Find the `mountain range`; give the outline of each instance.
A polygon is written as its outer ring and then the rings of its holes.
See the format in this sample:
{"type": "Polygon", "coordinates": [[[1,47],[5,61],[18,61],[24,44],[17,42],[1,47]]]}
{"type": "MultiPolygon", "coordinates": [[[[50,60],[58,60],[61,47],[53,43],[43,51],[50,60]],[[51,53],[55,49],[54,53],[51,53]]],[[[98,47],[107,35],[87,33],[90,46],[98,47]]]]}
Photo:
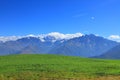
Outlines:
{"type": "MultiPolygon", "coordinates": [[[[100,56],[104,54],[106,52],[118,45],[119,45],[119,43],[114,41],[109,40],[102,37],[91,34],[89,35],[84,35],[80,33],[72,34],[66,34],[66,35],[58,33],[51,33],[48,35],[42,35],[36,36],[32,35],[24,37],[13,37],[13,40],[8,38],[4,38],[6,39],[5,41],[1,40],[0,43],[0,55],[17,54],[54,54],[63,55],[76,56],[87,57],[100,56]]],[[[0,38],[0,39],[4,39],[2,38],[0,38]]]]}

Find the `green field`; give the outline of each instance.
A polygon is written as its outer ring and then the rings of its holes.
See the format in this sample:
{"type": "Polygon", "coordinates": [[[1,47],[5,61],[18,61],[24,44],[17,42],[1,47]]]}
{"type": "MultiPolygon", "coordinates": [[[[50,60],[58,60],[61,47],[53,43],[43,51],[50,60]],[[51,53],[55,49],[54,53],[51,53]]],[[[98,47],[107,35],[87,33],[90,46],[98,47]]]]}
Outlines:
{"type": "Polygon", "coordinates": [[[108,60],[96,59],[84,58],[76,57],[52,55],[48,55],[30,54],[22,54],[18,55],[14,55],[4,56],[0,56],[0,80],[120,80],[120,60],[108,60]]]}

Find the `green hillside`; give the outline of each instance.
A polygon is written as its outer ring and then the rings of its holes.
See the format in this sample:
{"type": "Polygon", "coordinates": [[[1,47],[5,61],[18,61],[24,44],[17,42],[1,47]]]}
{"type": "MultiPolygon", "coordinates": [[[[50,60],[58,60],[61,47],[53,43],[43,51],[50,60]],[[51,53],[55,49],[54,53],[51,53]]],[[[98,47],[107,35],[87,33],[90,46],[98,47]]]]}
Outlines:
{"type": "Polygon", "coordinates": [[[114,80],[111,78],[115,77],[114,79],[116,78],[120,78],[119,76],[120,74],[120,61],[118,60],[108,60],[94,59],[84,58],[76,57],[52,55],[48,55],[30,54],[22,54],[18,55],[14,55],[4,56],[0,56],[0,80],[94,80],[92,79],[99,80],[104,80],[105,77],[105,80],[108,78],[110,78],[109,80],[114,80]],[[99,79],[102,77],[104,79],[99,79]]]}

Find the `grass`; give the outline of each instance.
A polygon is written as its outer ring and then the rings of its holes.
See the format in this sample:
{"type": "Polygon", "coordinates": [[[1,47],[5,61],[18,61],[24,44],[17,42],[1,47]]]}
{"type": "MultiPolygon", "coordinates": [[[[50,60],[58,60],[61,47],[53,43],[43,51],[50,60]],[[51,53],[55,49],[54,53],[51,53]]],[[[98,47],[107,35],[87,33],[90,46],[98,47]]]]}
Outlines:
{"type": "Polygon", "coordinates": [[[96,59],[84,58],[76,57],[64,56],[41,54],[42,55],[36,54],[19,54],[21,55],[16,55],[0,56],[0,80],[120,80],[120,61],[118,60],[110,60],[96,59]]]}

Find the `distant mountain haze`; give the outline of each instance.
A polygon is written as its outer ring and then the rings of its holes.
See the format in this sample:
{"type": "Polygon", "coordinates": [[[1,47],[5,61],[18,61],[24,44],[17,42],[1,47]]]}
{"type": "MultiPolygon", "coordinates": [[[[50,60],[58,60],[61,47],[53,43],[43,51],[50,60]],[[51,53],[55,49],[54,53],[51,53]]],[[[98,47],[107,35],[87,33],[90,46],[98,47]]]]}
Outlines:
{"type": "Polygon", "coordinates": [[[103,54],[99,56],[94,57],[96,58],[100,58],[109,59],[120,59],[120,45],[118,45],[116,46],[103,54]]]}

